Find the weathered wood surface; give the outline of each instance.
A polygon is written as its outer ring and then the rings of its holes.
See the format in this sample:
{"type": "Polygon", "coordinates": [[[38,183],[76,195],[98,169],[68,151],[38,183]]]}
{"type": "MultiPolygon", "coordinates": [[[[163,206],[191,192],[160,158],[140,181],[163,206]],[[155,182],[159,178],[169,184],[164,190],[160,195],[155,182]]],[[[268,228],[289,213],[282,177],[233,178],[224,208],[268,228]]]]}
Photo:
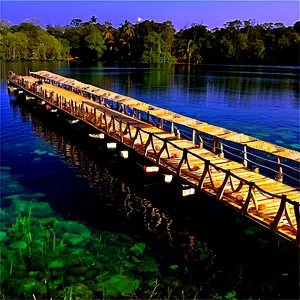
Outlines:
{"type": "MultiPolygon", "coordinates": [[[[104,106],[77,94],[50,84],[44,84],[38,87],[33,85],[36,79],[30,76],[16,76],[11,78],[10,82],[54,106],[87,123],[112,137],[143,155],[166,171],[179,176],[186,182],[193,186],[197,187],[207,194],[237,210],[244,215],[291,241],[295,242],[299,247],[300,219],[299,211],[300,197],[299,190],[247,169],[242,163],[232,161],[197,145],[185,139],[178,139],[174,134],[163,130],[157,127],[104,106]]],[[[240,134],[241,140],[251,142],[248,137],[240,134]]],[[[228,138],[236,136],[227,132],[228,138]]],[[[208,123],[205,127],[209,127],[208,123]]]]}

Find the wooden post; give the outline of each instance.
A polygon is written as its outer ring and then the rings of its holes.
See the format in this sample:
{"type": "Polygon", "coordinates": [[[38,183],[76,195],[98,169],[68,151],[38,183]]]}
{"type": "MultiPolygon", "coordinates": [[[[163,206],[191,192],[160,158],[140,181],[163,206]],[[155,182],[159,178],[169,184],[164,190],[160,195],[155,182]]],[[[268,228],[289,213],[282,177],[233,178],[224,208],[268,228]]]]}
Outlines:
{"type": "Polygon", "coordinates": [[[195,144],[196,138],[196,132],[194,128],[192,131],[192,140],[193,144],[195,144]]]}
{"type": "Polygon", "coordinates": [[[240,209],[242,215],[244,215],[248,212],[248,208],[250,201],[253,196],[252,197],[252,193],[255,183],[251,181],[250,180],[248,194],[244,204],[241,209],[241,211],[240,209]]]}
{"type": "Polygon", "coordinates": [[[203,173],[202,174],[200,180],[199,178],[198,187],[200,189],[204,188],[203,187],[205,178],[209,170],[210,162],[209,160],[205,160],[205,164],[203,173]]]}
{"type": "Polygon", "coordinates": [[[217,192],[216,199],[219,200],[223,197],[223,193],[228,180],[231,174],[230,174],[231,172],[229,168],[227,171],[226,169],[226,173],[223,183],[222,182],[221,186],[217,192]]]}
{"type": "Polygon", "coordinates": [[[174,122],[171,122],[171,133],[174,133],[174,122]]]}
{"type": "Polygon", "coordinates": [[[224,143],[219,143],[220,149],[220,156],[219,154],[220,158],[224,158],[223,144],[224,143]]]}
{"type": "Polygon", "coordinates": [[[84,105],[82,102],[81,107],[82,117],[83,121],[85,118],[85,114],[84,105]]]}
{"type": "Polygon", "coordinates": [[[94,108],[94,123],[96,127],[97,119],[96,108],[94,108]]]}
{"type": "Polygon", "coordinates": [[[215,136],[214,139],[212,151],[214,153],[216,153],[217,146],[218,140],[217,136],[216,138],[215,136]]]}
{"type": "Polygon", "coordinates": [[[203,148],[203,140],[201,136],[199,135],[201,134],[198,134],[199,142],[199,148],[203,149],[201,148],[203,148]]]}
{"type": "Polygon", "coordinates": [[[105,129],[106,133],[108,129],[107,118],[106,113],[104,110],[104,117],[105,129]]]}
{"type": "Polygon", "coordinates": [[[283,180],[283,172],[281,164],[280,157],[277,156],[276,159],[278,167],[278,172],[277,181],[282,182],[283,180]]]}
{"type": "Polygon", "coordinates": [[[248,146],[244,145],[243,158],[244,156],[243,164],[246,168],[248,164],[247,159],[247,147],[248,146]]]}
{"type": "Polygon", "coordinates": [[[160,128],[163,129],[164,120],[161,118],[160,119],[160,128]]]}
{"type": "Polygon", "coordinates": [[[120,131],[120,141],[123,142],[123,133],[122,126],[122,122],[120,119],[119,123],[120,131]]]}
{"type": "Polygon", "coordinates": [[[276,232],[277,230],[277,228],[283,213],[286,207],[287,197],[287,196],[283,194],[281,198],[281,200],[279,208],[277,213],[275,217],[273,222],[270,227],[273,232],[276,232]]]}

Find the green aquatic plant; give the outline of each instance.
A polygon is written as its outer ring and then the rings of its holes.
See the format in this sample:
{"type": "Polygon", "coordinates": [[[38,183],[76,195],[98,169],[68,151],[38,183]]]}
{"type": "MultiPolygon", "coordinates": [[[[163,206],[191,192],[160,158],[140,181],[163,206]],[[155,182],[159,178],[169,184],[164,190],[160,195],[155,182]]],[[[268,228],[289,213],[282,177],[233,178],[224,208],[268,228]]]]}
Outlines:
{"type": "Polygon", "coordinates": [[[82,224],[75,222],[59,220],[52,217],[32,218],[32,212],[39,210],[35,208],[28,208],[25,203],[22,211],[27,211],[29,215],[25,216],[20,212],[15,216],[10,228],[6,228],[0,236],[4,237],[10,232],[7,243],[10,250],[6,252],[6,260],[5,264],[7,271],[0,273],[8,275],[3,278],[3,290],[6,297],[28,297],[32,295],[36,298],[43,298],[48,297],[68,299],[82,298],[119,296],[128,297],[134,296],[140,285],[144,273],[159,272],[156,264],[143,254],[147,246],[143,243],[134,244],[132,240],[123,236],[119,240],[117,234],[105,233],[97,233],[92,236],[90,230],[82,224]],[[115,260],[110,259],[115,256],[115,260]]]}

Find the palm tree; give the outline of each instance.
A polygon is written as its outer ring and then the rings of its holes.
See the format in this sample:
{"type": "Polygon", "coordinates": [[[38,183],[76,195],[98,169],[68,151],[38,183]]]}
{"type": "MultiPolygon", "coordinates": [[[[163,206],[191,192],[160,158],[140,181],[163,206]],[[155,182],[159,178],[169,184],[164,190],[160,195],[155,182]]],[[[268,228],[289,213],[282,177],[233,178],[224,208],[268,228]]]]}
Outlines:
{"type": "Polygon", "coordinates": [[[190,64],[192,60],[194,61],[196,57],[198,62],[201,57],[200,54],[198,52],[199,48],[197,44],[193,40],[189,40],[189,41],[187,44],[183,42],[180,46],[179,54],[181,54],[181,59],[186,59],[188,60],[188,64],[190,64]]]}
{"type": "MultiPolygon", "coordinates": [[[[130,45],[129,41],[134,35],[134,28],[132,24],[127,20],[126,19],[123,25],[122,23],[121,32],[121,37],[120,41],[122,42],[122,46],[123,45],[127,44],[129,51],[130,51],[130,45]]],[[[129,53],[130,56],[130,52],[129,53]]]]}
{"type": "Polygon", "coordinates": [[[97,21],[97,17],[96,16],[93,16],[90,18],[90,22],[95,24],[97,21]]]}
{"type": "Polygon", "coordinates": [[[108,47],[111,51],[114,50],[114,54],[118,50],[116,46],[115,38],[113,30],[113,26],[112,28],[111,23],[106,22],[107,24],[107,26],[104,32],[105,41],[106,41],[108,47]]]}

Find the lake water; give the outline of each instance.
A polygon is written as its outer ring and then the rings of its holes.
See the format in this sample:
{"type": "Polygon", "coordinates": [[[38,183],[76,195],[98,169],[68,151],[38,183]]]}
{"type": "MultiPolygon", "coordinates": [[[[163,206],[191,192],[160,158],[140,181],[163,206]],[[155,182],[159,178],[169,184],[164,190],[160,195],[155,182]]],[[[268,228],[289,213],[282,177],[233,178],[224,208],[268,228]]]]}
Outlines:
{"type": "Polygon", "coordinates": [[[134,293],[141,297],[165,297],[208,298],[257,298],[261,297],[298,298],[298,254],[292,246],[240,217],[234,212],[199,194],[185,199],[180,196],[180,182],[176,179],[169,185],[164,184],[162,175],[146,178],[136,162],[144,163],[132,152],[128,161],[121,159],[117,151],[107,151],[105,142],[91,140],[87,137],[88,127],[70,125],[64,116],[46,113],[17,99],[15,95],[8,94],[5,79],[9,70],[23,74],[27,66],[30,71],[47,70],[129,96],[209,123],[253,136],[292,149],[299,150],[299,67],[207,66],[161,65],[132,67],[124,66],[86,65],[62,62],[37,63],[2,63],[1,74],[1,249],[4,256],[1,262],[3,294],[7,296],[22,297],[36,293],[41,297],[48,296],[55,290],[63,290],[66,297],[73,288],[73,296],[92,295],[110,297],[117,296],[131,297],[134,293]],[[41,246],[40,241],[48,245],[49,249],[32,250],[28,232],[22,229],[22,235],[12,234],[19,211],[27,217],[32,204],[31,234],[36,236],[37,249],[41,246]],[[36,259],[41,253],[33,251],[46,251],[42,262],[36,259]],[[77,255],[77,261],[67,263],[70,258],[77,255]],[[46,277],[50,286],[41,286],[46,277]],[[21,252],[32,251],[31,255],[27,256],[21,252]],[[41,228],[45,228],[45,234],[41,235],[41,228]],[[25,240],[26,246],[17,242],[25,240]]]}

